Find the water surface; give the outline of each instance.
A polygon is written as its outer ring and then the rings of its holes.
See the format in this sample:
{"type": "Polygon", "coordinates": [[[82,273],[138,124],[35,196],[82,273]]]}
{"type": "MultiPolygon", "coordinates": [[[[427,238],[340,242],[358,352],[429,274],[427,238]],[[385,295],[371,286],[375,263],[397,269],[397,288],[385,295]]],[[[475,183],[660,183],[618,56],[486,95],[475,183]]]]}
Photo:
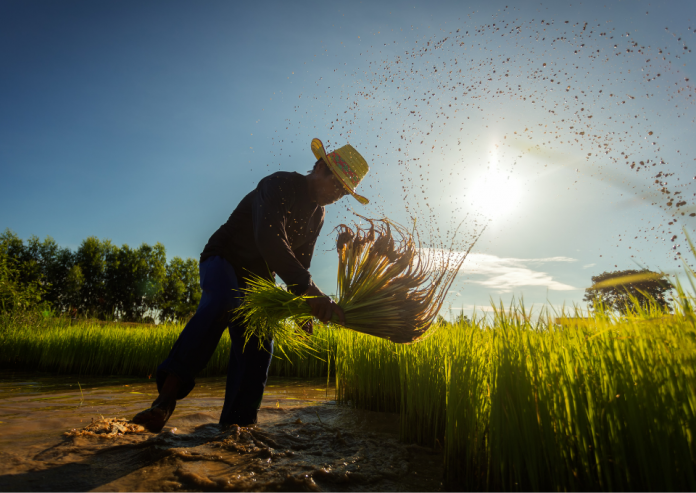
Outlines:
{"type": "Polygon", "coordinates": [[[325,380],[308,380],[271,378],[264,394],[258,426],[221,429],[217,424],[224,396],[225,378],[202,379],[188,398],[179,402],[176,412],[161,433],[133,432],[127,421],[140,410],[147,408],[156,396],[156,386],[153,380],[116,377],[93,378],[4,372],[0,374],[0,491],[162,491],[241,490],[268,491],[432,491],[441,489],[442,457],[433,450],[398,442],[399,415],[358,411],[335,403],[333,387],[327,387],[325,380]]]}

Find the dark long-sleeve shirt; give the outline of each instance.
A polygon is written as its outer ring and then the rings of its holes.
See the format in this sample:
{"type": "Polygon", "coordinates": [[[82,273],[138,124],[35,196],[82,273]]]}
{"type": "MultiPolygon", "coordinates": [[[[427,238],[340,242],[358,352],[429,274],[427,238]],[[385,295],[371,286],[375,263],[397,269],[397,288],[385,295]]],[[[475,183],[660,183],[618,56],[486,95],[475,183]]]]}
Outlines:
{"type": "Polygon", "coordinates": [[[261,180],[256,189],[244,197],[227,221],[210,238],[201,255],[201,261],[216,255],[222,256],[232,265],[241,281],[251,273],[270,279],[275,272],[295,294],[304,293],[312,283],[309,269],[316,241],[324,222],[324,208],[310,201],[306,176],[291,172],[277,172],[261,180]]]}

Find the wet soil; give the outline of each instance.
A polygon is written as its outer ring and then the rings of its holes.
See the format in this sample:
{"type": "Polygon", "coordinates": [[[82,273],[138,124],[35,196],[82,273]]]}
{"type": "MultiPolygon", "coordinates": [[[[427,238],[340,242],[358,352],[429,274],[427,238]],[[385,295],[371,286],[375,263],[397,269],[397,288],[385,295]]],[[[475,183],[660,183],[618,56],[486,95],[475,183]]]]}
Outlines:
{"type": "Polygon", "coordinates": [[[221,428],[217,423],[224,395],[224,378],[202,379],[188,398],[180,402],[174,415],[161,433],[154,435],[127,421],[137,412],[149,406],[156,393],[155,383],[145,379],[95,378],[19,374],[0,372],[0,491],[435,491],[442,489],[442,456],[433,450],[398,442],[399,417],[393,414],[357,411],[333,402],[334,389],[321,380],[271,379],[265,392],[257,426],[221,428]]]}

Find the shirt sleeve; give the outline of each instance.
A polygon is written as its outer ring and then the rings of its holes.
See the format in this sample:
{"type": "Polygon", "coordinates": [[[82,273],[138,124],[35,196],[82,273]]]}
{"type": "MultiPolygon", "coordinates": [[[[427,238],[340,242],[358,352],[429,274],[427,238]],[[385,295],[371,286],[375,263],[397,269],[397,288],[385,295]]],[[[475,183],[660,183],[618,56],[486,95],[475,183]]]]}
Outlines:
{"type": "MultiPolygon", "coordinates": [[[[293,293],[298,294],[304,293],[312,283],[311,276],[308,269],[312,256],[302,255],[306,262],[301,262],[292,250],[287,236],[286,229],[290,210],[295,200],[295,189],[292,183],[275,176],[262,179],[257,188],[257,192],[252,205],[252,218],[255,242],[258,249],[270,269],[278,275],[293,293]]],[[[312,252],[316,237],[312,243],[312,252]]]]}

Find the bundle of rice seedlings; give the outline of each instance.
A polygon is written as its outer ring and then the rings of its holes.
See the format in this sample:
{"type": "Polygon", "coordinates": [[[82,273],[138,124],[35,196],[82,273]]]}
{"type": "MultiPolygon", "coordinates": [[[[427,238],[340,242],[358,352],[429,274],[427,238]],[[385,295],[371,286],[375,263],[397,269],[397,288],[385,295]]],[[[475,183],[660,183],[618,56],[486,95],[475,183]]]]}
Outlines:
{"type": "MultiPolygon", "coordinates": [[[[364,218],[370,227],[339,225],[336,245],[339,261],[337,284],[338,291],[336,303],[344,310],[347,329],[387,339],[396,343],[411,343],[424,338],[441,308],[448,290],[475,241],[466,252],[443,251],[422,248],[418,235],[387,219],[378,220],[364,218]]],[[[249,280],[244,299],[236,314],[248,324],[248,338],[255,334],[261,341],[272,338],[287,346],[306,345],[306,340],[295,326],[312,319],[307,297],[294,295],[271,281],[255,278],[249,280]],[[288,320],[296,323],[288,326],[288,320]]]]}
{"type": "Polygon", "coordinates": [[[295,295],[280,286],[276,285],[274,281],[256,276],[250,276],[246,281],[247,288],[242,288],[244,295],[240,307],[234,310],[234,316],[243,319],[247,327],[245,331],[245,345],[253,336],[257,337],[260,348],[266,340],[275,340],[274,349],[285,355],[289,360],[288,353],[303,354],[314,352],[307,333],[300,329],[305,323],[313,318],[304,297],[295,295]]]}

